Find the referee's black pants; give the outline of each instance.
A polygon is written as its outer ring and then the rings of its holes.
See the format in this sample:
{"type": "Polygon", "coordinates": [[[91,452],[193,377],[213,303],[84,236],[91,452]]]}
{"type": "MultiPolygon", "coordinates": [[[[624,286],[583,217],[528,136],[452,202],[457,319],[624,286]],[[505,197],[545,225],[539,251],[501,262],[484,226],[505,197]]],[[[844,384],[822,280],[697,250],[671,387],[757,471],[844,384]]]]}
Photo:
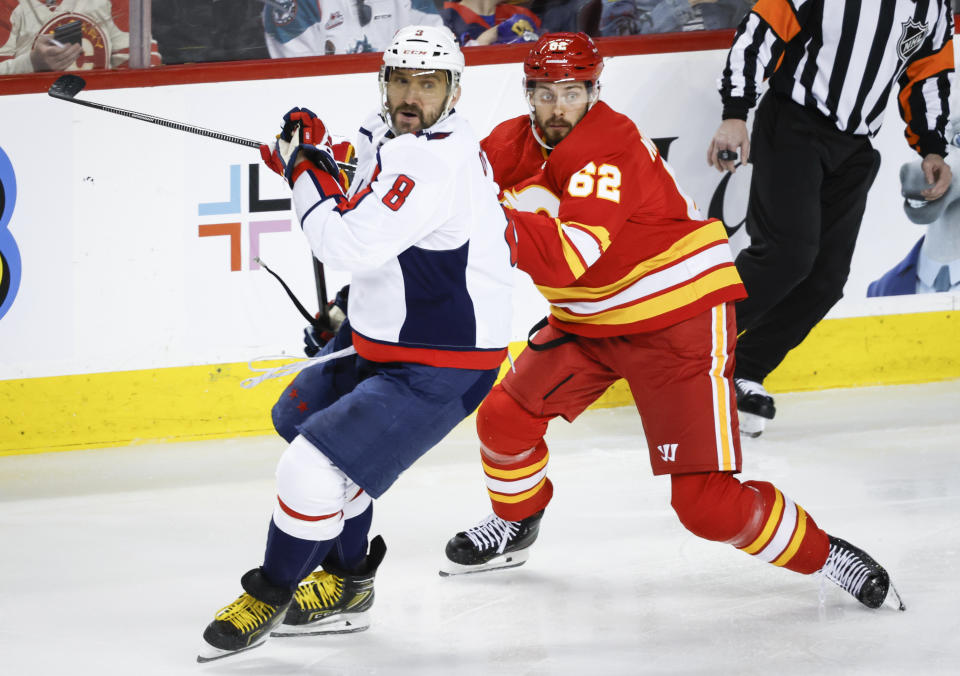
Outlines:
{"type": "Polygon", "coordinates": [[[753,169],[746,225],[752,243],[737,256],[736,265],[749,297],[736,305],[738,331],[742,332],[736,350],[736,377],[761,382],[829,311],[842,295],[869,191],[880,165],[880,158],[867,137],[840,132],[826,117],[806,109],[784,97],[768,91],[756,111],[750,157],[753,169]]]}

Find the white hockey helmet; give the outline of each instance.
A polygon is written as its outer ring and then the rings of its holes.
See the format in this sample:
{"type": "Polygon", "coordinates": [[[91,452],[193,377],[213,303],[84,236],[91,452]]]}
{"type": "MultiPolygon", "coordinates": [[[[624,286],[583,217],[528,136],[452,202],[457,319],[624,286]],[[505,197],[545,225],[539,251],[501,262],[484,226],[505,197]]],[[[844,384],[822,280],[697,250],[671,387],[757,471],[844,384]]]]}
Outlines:
{"type": "Polygon", "coordinates": [[[447,72],[449,86],[443,108],[437,122],[441,121],[449,115],[464,67],[464,58],[454,34],[445,26],[410,25],[397,30],[391,43],[385,51],[379,77],[382,110],[388,125],[393,126],[388,107],[386,86],[391,68],[401,68],[431,70],[442,70],[447,72]]]}

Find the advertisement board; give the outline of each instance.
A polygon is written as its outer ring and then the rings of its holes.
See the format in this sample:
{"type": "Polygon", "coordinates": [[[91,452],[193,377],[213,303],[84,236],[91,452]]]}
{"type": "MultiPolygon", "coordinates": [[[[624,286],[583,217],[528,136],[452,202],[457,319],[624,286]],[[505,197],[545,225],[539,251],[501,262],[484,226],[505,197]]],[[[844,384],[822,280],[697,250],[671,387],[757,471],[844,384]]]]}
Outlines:
{"type": "MultiPolygon", "coordinates": [[[[30,93],[0,97],[0,293],[0,383],[129,371],[241,364],[261,355],[300,355],[303,321],[277,282],[261,268],[258,258],[280,274],[312,312],[318,304],[309,249],[289,206],[289,188],[261,163],[257,150],[185,133],[30,93]]],[[[728,176],[706,166],[706,148],[721,117],[716,84],[726,52],[706,51],[608,57],[602,80],[602,98],[635,121],[642,132],[654,141],[705,215],[722,217],[736,247],[743,246],[749,165],[728,176]]],[[[306,106],[323,118],[333,132],[352,139],[361,120],[380,105],[376,72],[84,91],[77,97],[255,139],[269,140],[278,131],[282,114],[293,106],[306,106]]],[[[895,100],[891,99],[884,127],[874,143],[884,159],[872,190],[844,297],[829,317],[855,317],[957,310],[960,296],[948,292],[868,298],[868,287],[904,260],[932,226],[911,222],[901,191],[901,167],[919,159],[905,142],[895,100]]],[[[503,119],[527,114],[519,63],[469,66],[463,76],[463,97],[458,107],[482,137],[503,119]]],[[[520,344],[547,306],[523,274],[518,272],[512,338],[520,344]]],[[[29,419],[23,399],[0,386],[1,415],[12,421],[29,419]]],[[[946,210],[942,241],[960,242],[960,208],[946,210]]],[[[350,277],[341,271],[327,269],[327,292],[331,297],[350,277]]]]}

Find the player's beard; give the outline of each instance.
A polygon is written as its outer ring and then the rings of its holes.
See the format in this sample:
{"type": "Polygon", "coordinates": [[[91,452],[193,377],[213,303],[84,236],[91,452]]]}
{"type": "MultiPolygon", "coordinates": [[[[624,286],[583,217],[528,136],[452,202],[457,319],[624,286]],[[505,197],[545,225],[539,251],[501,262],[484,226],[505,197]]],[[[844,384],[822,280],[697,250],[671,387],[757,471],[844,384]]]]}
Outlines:
{"type": "Polygon", "coordinates": [[[419,106],[407,104],[400,104],[390,112],[394,129],[399,133],[414,133],[425,129],[435,124],[440,115],[437,115],[431,119],[426,117],[424,112],[419,106]],[[419,122],[419,126],[415,128],[408,126],[412,120],[406,117],[400,117],[405,112],[415,114],[419,122]],[[405,123],[401,127],[401,121],[405,123]]]}
{"type": "Polygon", "coordinates": [[[572,130],[575,123],[571,122],[564,118],[552,117],[544,122],[537,121],[543,133],[543,139],[549,146],[555,146],[567,136],[572,130]],[[551,125],[562,124],[563,128],[551,127],[551,125]]]}

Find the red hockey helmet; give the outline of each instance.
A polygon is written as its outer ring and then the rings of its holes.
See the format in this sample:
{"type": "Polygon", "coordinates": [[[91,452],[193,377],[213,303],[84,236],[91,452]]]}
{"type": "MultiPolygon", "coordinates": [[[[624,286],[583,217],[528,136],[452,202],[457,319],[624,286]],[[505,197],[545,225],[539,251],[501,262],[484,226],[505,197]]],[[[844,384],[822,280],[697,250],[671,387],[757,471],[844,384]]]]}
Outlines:
{"type": "Polygon", "coordinates": [[[538,83],[557,83],[581,81],[585,83],[588,96],[586,110],[590,109],[598,100],[600,89],[599,77],[603,68],[603,59],[591,38],[586,33],[558,32],[543,35],[530,51],[524,62],[524,85],[533,133],[538,143],[549,150],[554,147],[547,143],[536,117],[536,106],[534,102],[534,92],[538,83]]]}
{"type": "Polygon", "coordinates": [[[556,82],[566,80],[597,82],[603,67],[603,59],[591,38],[585,33],[558,32],[544,34],[534,46],[524,61],[524,74],[527,81],[545,81],[556,82]]]}

